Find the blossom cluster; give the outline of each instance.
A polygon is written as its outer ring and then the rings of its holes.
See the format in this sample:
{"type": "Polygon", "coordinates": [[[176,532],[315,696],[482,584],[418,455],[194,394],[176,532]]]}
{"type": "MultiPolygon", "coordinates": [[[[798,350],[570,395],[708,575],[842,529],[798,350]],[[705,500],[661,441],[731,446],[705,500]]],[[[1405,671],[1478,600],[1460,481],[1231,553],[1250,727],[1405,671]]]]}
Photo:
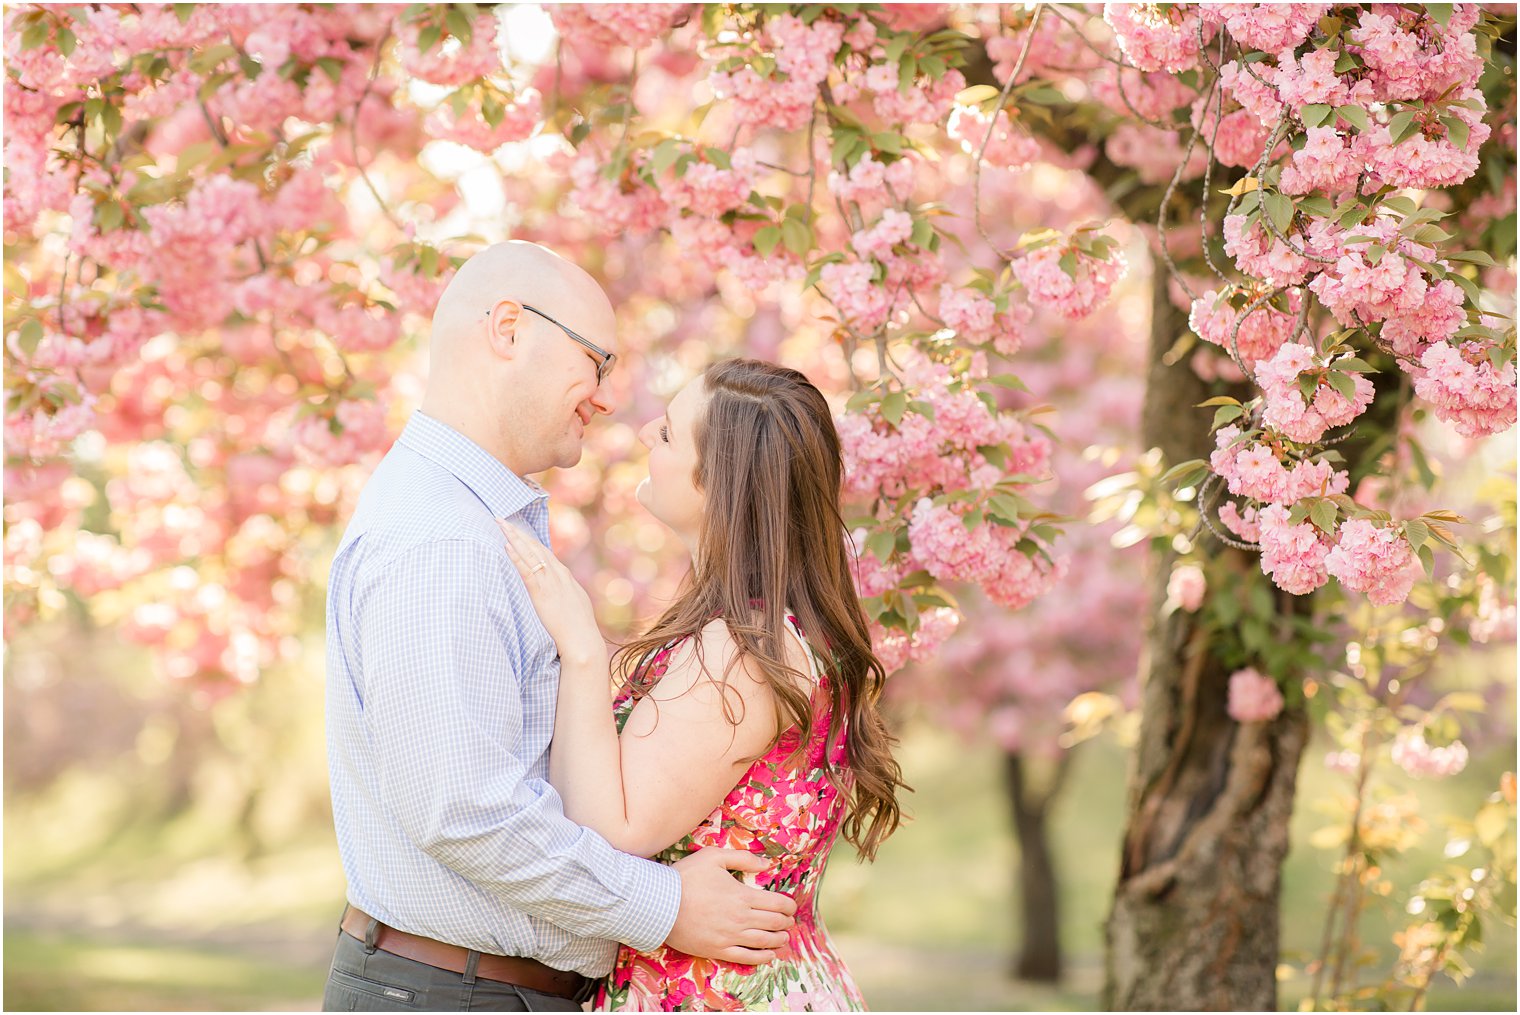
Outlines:
{"type": "Polygon", "coordinates": [[[1087,315],[1108,296],[1114,285],[1124,274],[1126,267],[1125,255],[1115,250],[1104,260],[1074,248],[1051,245],[1033,250],[1013,263],[1014,274],[1027,291],[1032,302],[1072,319],[1087,315]],[[1069,258],[1070,268],[1062,262],[1069,258]]]}
{"type": "Polygon", "coordinates": [[[1231,718],[1240,723],[1271,721],[1282,711],[1284,699],[1275,681],[1254,668],[1244,668],[1234,672],[1229,679],[1227,697],[1227,711],[1231,718]]]}
{"type": "Polygon", "coordinates": [[[911,490],[939,489],[952,492],[990,487],[1006,474],[1044,475],[1049,469],[1050,440],[1012,415],[992,410],[969,383],[951,391],[952,375],[947,367],[925,359],[917,359],[907,379],[911,389],[929,406],[929,414],[908,410],[895,425],[881,415],[880,409],[843,415],[837,422],[846,463],[845,492],[854,496],[902,496],[911,490]],[[991,464],[978,448],[1005,445],[1008,453],[1004,468],[991,464]]]}
{"type": "Polygon", "coordinates": [[[1445,746],[1434,746],[1429,743],[1420,727],[1404,727],[1396,737],[1391,752],[1393,761],[1409,775],[1417,777],[1447,777],[1461,772],[1467,765],[1469,751],[1459,739],[1445,746]]]}
{"type": "Polygon", "coordinates": [[[1374,399],[1373,383],[1360,373],[1340,371],[1332,364],[1327,369],[1310,347],[1288,341],[1272,357],[1258,365],[1255,378],[1264,396],[1263,422],[1291,440],[1301,443],[1311,443],[1319,440],[1327,429],[1346,425],[1362,413],[1374,399]],[[1318,374],[1312,397],[1307,402],[1300,386],[1300,377],[1310,370],[1318,374]],[[1330,382],[1338,378],[1353,389],[1349,396],[1330,382]]]}

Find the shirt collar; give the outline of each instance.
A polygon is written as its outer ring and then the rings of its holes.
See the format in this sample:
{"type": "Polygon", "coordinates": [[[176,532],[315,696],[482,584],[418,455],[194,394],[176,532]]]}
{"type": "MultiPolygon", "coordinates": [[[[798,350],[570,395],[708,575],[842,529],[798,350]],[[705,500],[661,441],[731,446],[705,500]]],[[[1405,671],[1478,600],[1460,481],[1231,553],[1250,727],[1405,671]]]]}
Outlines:
{"type": "Polygon", "coordinates": [[[548,494],[538,483],[518,476],[497,459],[456,429],[416,409],[398,439],[399,443],[448,470],[476,494],[496,518],[509,518],[534,502],[546,500],[548,494]]]}

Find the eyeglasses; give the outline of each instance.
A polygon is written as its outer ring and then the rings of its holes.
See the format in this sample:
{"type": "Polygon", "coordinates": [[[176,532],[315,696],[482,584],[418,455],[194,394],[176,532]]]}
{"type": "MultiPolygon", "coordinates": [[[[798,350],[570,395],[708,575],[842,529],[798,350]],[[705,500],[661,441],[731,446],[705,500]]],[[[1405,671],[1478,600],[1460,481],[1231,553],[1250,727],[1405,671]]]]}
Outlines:
{"type": "Polygon", "coordinates": [[[522,304],[524,309],[531,311],[556,325],[570,337],[589,351],[596,357],[596,375],[599,386],[611,370],[617,359],[616,355],[603,349],[543,312],[526,304],[522,304]]]}

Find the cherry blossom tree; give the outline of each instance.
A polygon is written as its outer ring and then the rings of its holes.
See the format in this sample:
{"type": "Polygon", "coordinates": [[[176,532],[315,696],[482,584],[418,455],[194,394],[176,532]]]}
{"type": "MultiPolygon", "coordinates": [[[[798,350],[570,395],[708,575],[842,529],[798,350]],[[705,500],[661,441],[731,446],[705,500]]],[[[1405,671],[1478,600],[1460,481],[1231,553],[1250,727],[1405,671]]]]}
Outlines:
{"type": "MultiPolygon", "coordinates": [[[[959,622],[966,589],[1003,611],[1043,602],[1095,552],[1050,486],[1061,438],[1023,398],[1026,338],[1102,308],[1134,257],[1154,258],[1139,437],[1149,454],[1101,496],[1153,549],[1141,731],[1113,917],[1107,1001],[1113,1006],[1270,1007],[1275,1001],[1277,885],[1308,721],[1378,630],[1479,630],[1512,593],[1513,515],[1492,547],[1447,503],[1398,514],[1389,492],[1409,482],[1442,493],[1421,443],[1427,417],[1470,441],[1505,432],[1515,423],[1513,16],[1472,5],[896,5],[565,5],[541,12],[470,5],[12,7],[5,15],[6,631],[75,608],[155,649],[167,674],[214,698],[297,652],[330,534],[420,390],[417,340],[449,271],[481,240],[509,235],[546,241],[602,276],[619,304],[630,369],[614,376],[632,415],[716,349],[757,351],[801,362],[839,400],[862,594],[887,666],[934,663],[959,622]],[[1029,167],[1084,178],[1103,206],[1030,224],[1010,213],[1029,167]],[[488,181],[500,211],[486,222],[460,197],[488,181]]],[[[608,621],[626,625],[672,578],[648,560],[661,538],[627,519],[629,414],[606,430],[585,470],[556,478],[556,530],[608,596],[608,621]]],[[[1454,749],[1451,731],[1416,716],[1393,738],[1402,758],[1454,749]]]]}

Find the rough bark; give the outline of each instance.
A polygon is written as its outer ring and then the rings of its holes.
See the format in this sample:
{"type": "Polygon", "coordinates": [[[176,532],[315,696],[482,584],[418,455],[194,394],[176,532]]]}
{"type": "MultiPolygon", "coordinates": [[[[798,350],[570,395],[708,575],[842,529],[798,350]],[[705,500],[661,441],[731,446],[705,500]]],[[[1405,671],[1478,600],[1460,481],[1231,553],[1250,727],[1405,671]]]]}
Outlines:
{"type": "Polygon", "coordinates": [[[1034,793],[1022,756],[1008,753],[1005,757],[1005,778],[1019,851],[1020,915],[1020,949],[1013,966],[1014,975],[1023,980],[1048,983],[1058,982],[1062,974],[1062,958],[1057,874],[1049,841],[1048,822],[1049,808],[1067,768],[1067,755],[1063,755],[1051,784],[1044,793],[1034,793]]]}
{"type": "MultiPolygon", "coordinates": [[[[1301,710],[1287,709],[1273,723],[1240,725],[1226,713],[1228,671],[1210,654],[1207,634],[1185,610],[1151,623],[1142,660],[1142,726],[1130,773],[1121,867],[1108,924],[1104,1006],[1113,1010],[1275,1010],[1278,957],[1280,873],[1288,844],[1297,768],[1307,734],[1307,721],[1301,710]]],[[[1153,287],[1153,321],[1147,394],[1142,420],[1144,446],[1162,448],[1168,464],[1206,456],[1212,446],[1194,406],[1209,395],[1203,384],[1185,365],[1167,366],[1162,359],[1186,322],[1167,300],[1165,272],[1158,272],[1153,287]]],[[[1160,606],[1172,561],[1170,552],[1155,559],[1151,585],[1154,605],[1160,606]]],[[[1210,541],[1205,553],[1236,556],[1241,569],[1257,565],[1243,553],[1210,541]]],[[[1303,604],[1281,594],[1277,608],[1285,613],[1303,604]]]]}

